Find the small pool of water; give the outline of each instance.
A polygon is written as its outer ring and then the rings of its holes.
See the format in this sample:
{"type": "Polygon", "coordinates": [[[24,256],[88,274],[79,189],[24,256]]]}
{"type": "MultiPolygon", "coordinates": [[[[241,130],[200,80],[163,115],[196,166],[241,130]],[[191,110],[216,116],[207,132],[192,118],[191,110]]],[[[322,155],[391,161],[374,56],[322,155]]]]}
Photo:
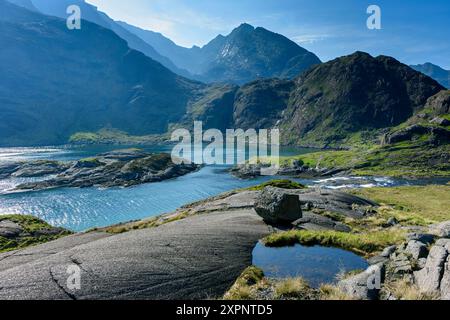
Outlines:
{"type": "Polygon", "coordinates": [[[339,274],[349,272],[355,270],[365,270],[369,266],[366,260],[351,252],[340,249],[317,246],[312,247],[308,247],[297,245],[291,247],[273,248],[265,247],[262,243],[258,243],[253,252],[253,264],[263,270],[267,278],[280,278],[301,277],[307,281],[313,287],[317,288],[322,284],[335,283],[339,274]]]}

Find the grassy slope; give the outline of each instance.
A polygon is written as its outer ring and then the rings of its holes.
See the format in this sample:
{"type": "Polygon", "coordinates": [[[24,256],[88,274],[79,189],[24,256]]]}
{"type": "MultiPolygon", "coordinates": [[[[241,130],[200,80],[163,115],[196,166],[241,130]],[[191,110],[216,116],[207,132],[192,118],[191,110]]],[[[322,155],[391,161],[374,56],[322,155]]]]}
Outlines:
{"type": "Polygon", "coordinates": [[[169,137],[166,135],[155,135],[137,136],[133,136],[121,131],[114,129],[102,129],[97,132],[79,132],[72,135],[69,140],[69,143],[78,144],[127,144],[131,145],[136,144],[144,144],[161,143],[167,141],[169,137]]]}
{"type": "Polygon", "coordinates": [[[310,153],[297,156],[285,157],[281,157],[281,164],[287,165],[293,160],[299,160],[309,167],[331,168],[339,168],[350,170],[356,175],[374,175],[400,177],[450,177],[450,165],[446,159],[450,153],[450,144],[434,147],[424,146],[423,141],[429,137],[424,136],[417,140],[412,142],[403,142],[383,147],[370,144],[364,148],[358,146],[350,150],[341,150],[337,151],[331,150],[310,153]]]}
{"type": "Polygon", "coordinates": [[[405,239],[405,231],[401,226],[425,226],[435,223],[450,220],[450,186],[427,185],[423,186],[388,188],[377,188],[351,191],[353,193],[377,201],[382,205],[374,216],[359,220],[340,217],[335,217],[352,228],[352,233],[345,233],[334,231],[316,231],[294,230],[272,234],[264,239],[265,245],[276,247],[298,244],[309,245],[320,245],[338,247],[358,253],[365,256],[370,256],[390,245],[402,243],[405,239]],[[399,222],[399,226],[388,228],[384,227],[390,218],[395,218],[399,222]]]}
{"type": "Polygon", "coordinates": [[[23,229],[23,233],[21,236],[9,239],[0,236],[0,253],[24,248],[33,245],[44,243],[71,234],[70,231],[53,227],[44,221],[32,216],[20,215],[2,215],[0,218],[0,222],[8,220],[17,224],[23,229]],[[54,232],[47,232],[52,231],[54,232]]]}

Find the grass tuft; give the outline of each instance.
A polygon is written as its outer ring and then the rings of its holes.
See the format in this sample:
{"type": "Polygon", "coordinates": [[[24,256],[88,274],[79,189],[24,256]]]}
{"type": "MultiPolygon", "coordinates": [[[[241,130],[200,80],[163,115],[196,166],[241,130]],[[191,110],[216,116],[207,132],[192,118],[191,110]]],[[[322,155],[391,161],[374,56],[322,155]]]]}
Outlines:
{"type": "Polygon", "coordinates": [[[308,295],[311,289],[308,283],[304,279],[300,278],[289,278],[279,281],[275,286],[275,299],[301,299],[308,295]]]}

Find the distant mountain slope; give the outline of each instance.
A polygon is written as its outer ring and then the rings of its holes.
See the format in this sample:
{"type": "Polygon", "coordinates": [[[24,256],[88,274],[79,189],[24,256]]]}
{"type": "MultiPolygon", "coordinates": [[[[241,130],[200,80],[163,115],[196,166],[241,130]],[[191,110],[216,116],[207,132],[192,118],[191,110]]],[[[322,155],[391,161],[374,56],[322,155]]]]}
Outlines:
{"type": "Polygon", "coordinates": [[[113,31],[127,42],[130,48],[140,51],[149,57],[159,62],[174,72],[187,77],[190,74],[185,70],[183,70],[175,66],[170,59],[162,55],[158,52],[149,44],[141,39],[137,36],[122,27],[104,13],[99,11],[96,7],[87,3],[83,0],[30,0],[41,13],[58,17],[65,19],[69,16],[66,11],[69,5],[78,5],[81,9],[82,20],[84,19],[97,24],[113,31]]]}
{"type": "Polygon", "coordinates": [[[176,44],[171,40],[160,33],[142,29],[131,25],[125,22],[120,21],[116,21],[116,23],[125,29],[134,34],[153,47],[157,51],[162,55],[169,58],[177,67],[193,72],[194,70],[191,65],[191,62],[195,60],[195,50],[183,47],[176,44]]]}
{"type": "Polygon", "coordinates": [[[205,86],[180,77],[138,51],[130,50],[125,41],[111,31],[84,20],[82,29],[71,31],[67,29],[65,20],[36,13],[0,0],[0,120],[0,145],[58,144],[67,142],[71,134],[80,131],[95,131],[105,127],[113,127],[137,135],[167,132],[169,122],[177,122],[186,112],[186,107],[194,92],[205,86]]]}
{"type": "Polygon", "coordinates": [[[122,26],[137,35],[172,60],[178,67],[189,70],[197,79],[208,82],[230,82],[238,84],[243,84],[259,78],[270,78],[274,77],[287,78],[293,78],[313,65],[321,63],[320,58],[283,36],[269,31],[263,28],[255,28],[248,24],[243,24],[234,30],[227,36],[220,35],[203,47],[194,47],[189,49],[178,46],[163,36],[150,31],[144,30],[122,23],[122,26]]]}
{"type": "Polygon", "coordinates": [[[414,65],[410,66],[417,71],[421,72],[429,76],[437,81],[442,85],[447,88],[450,88],[450,70],[446,70],[438,66],[431,63],[424,63],[426,64],[414,65]]]}
{"type": "Polygon", "coordinates": [[[311,69],[296,80],[296,85],[291,97],[291,101],[280,126],[287,133],[284,137],[284,142],[314,145],[330,145],[348,138],[351,134],[366,130],[370,130],[396,126],[408,119],[416,111],[424,106],[428,98],[444,89],[437,82],[390,57],[382,56],[375,58],[366,53],[358,52],[351,55],[339,58],[311,69]]]}
{"type": "Polygon", "coordinates": [[[16,5],[33,11],[37,11],[36,7],[35,7],[31,1],[32,0],[6,0],[16,5]]]}
{"type": "Polygon", "coordinates": [[[220,87],[213,90],[208,87],[208,101],[215,101],[214,105],[209,105],[200,101],[190,114],[188,124],[195,120],[207,120],[207,124],[227,122],[225,127],[235,128],[254,129],[280,127],[283,144],[304,145],[322,147],[326,146],[335,147],[348,145],[358,140],[358,136],[365,132],[376,134],[379,129],[394,127],[406,121],[414,114],[424,109],[427,99],[445,89],[428,76],[418,72],[390,57],[380,56],[375,58],[366,53],[357,52],[351,55],[339,58],[312,68],[294,80],[265,79],[252,82],[237,89],[232,87],[220,87]],[[214,117],[220,111],[220,116],[214,117]],[[234,94],[234,99],[229,98],[234,94]]]}

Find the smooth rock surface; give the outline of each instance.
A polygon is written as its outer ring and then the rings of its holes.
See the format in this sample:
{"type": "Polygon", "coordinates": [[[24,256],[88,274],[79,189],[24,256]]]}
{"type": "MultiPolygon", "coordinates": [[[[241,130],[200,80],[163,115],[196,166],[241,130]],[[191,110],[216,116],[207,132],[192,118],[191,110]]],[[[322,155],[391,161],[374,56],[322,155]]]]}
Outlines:
{"type": "Polygon", "coordinates": [[[296,228],[308,230],[333,230],[341,232],[350,232],[351,228],[343,223],[335,221],[329,218],[316,214],[309,212],[303,212],[303,217],[298,220],[294,221],[293,224],[296,228]]]}
{"type": "Polygon", "coordinates": [[[244,269],[252,263],[252,251],[258,240],[269,234],[269,229],[252,209],[217,212],[194,216],[151,229],[146,229],[115,235],[93,234],[92,239],[68,237],[23,251],[17,251],[0,256],[0,299],[95,299],[204,299],[221,296],[227,291],[244,269]],[[67,268],[70,264],[81,267],[81,290],[70,291],[67,287],[67,268]]]}

